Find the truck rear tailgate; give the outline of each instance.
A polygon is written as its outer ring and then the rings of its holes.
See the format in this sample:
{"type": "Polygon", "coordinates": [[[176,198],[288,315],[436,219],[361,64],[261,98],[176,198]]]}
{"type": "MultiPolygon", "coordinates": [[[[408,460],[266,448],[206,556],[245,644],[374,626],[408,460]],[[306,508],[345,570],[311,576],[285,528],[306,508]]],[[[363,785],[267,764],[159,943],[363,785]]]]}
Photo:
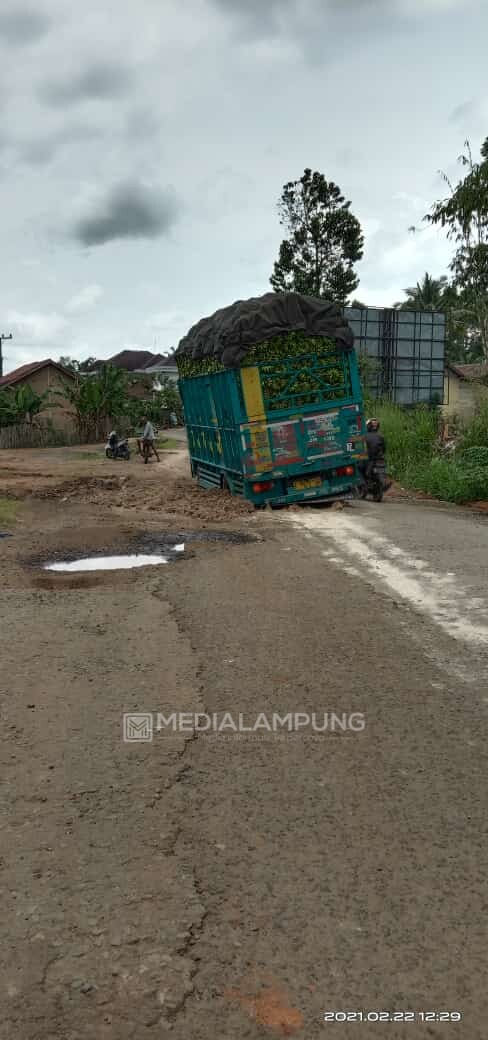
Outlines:
{"type": "Polygon", "coordinates": [[[247,476],[266,474],[284,475],[310,468],[321,469],[328,459],[335,459],[346,454],[352,459],[364,451],[361,433],[361,415],[358,405],[347,405],[334,409],[288,418],[284,421],[266,422],[260,421],[241,425],[241,434],[244,457],[244,471],[247,476]]]}

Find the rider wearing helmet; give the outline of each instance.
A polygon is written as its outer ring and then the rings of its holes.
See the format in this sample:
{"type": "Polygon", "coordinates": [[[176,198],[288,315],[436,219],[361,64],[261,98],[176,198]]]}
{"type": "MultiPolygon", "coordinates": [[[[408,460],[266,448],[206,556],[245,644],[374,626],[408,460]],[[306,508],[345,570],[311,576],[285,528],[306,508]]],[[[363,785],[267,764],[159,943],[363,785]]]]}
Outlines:
{"type": "Polygon", "coordinates": [[[380,422],[375,416],[367,420],[366,425],[367,432],[365,438],[368,455],[368,461],[364,469],[364,473],[367,478],[370,474],[372,469],[376,462],[385,463],[386,443],[383,434],[379,432],[380,422]]]}

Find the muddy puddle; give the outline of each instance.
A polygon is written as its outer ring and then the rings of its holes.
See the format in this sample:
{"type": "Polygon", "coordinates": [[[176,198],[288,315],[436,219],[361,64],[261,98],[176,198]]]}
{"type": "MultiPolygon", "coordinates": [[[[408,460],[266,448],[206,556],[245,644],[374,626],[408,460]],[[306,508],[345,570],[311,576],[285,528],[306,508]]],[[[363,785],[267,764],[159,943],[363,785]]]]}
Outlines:
{"type": "Polygon", "coordinates": [[[163,566],[177,561],[191,558],[195,550],[207,548],[216,551],[223,547],[259,541],[259,537],[238,532],[206,530],[181,531],[145,532],[116,543],[97,546],[95,551],[89,552],[86,540],[82,548],[76,549],[74,545],[62,552],[53,547],[50,553],[27,561],[47,576],[48,574],[61,576],[91,574],[95,577],[105,572],[129,571],[149,567],[163,566]]]}
{"type": "Polygon", "coordinates": [[[89,556],[84,556],[73,559],[57,560],[45,563],[42,568],[47,571],[61,573],[73,573],[122,570],[127,570],[149,566],[157,566],[170,563],[175,558],[175,554],[183,554],[185,549],[184,543],[179,543],[170,547],[169,552],[165,554],[136,553],[130,554],[104,555],[100,554],[89,556]]]}

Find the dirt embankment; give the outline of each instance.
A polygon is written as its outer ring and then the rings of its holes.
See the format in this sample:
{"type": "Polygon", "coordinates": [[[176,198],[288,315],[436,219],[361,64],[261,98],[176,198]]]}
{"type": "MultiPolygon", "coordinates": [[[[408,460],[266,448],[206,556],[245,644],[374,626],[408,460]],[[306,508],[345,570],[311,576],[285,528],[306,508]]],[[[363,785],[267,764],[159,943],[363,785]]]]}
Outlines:
{"type": "Polygon", "coordinates": [[[203,522],[223,522],[255,514],[248,502],[221,491],[205,490],[199,487],[191,477],[187,454],[183,443],[181,448],[170,452],[161,451],[161,462],[152,461],[146,467],[137,455],[132,456],[129,462],[107,460],[99,448],[65,448],[8,453],[8,458],[0,458],[0,494],[17,499],[54,500],[61,502],[78,501],[84,505],[95,506],[116,515],[132,516],[153,513],[203,522]]]}

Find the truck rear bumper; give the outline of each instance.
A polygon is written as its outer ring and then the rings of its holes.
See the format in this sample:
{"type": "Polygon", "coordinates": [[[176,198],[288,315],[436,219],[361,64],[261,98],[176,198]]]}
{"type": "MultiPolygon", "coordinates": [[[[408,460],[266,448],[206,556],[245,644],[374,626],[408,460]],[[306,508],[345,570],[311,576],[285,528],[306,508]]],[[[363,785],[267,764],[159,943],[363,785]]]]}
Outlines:
{"type": "MultiPolygon", "coordinates": [[[[244,487],[244,496],[257,505],[269,504],[280,506],[307,501],[318,502],[357,497],[360,480],[359,474],[355,473],[354,477],[328,479],[324,477],[319,483],[316,475],[317,484],[313,486],[297,487],[298,479],[294,480],[289,478],[273,480],[273,487],[259,492],[256,486],[259,482],[246,481],[244,487]]],[[[307,478],[303,479],[304,484],[307,478]]]]}
{"type": "MultiPolygon", "coordinates": [[[[284,506],[302,502],[311,502],[316,503],[327,502],[331,502],[339,500],[351,500],[359,497],[358,489],[350,487],[341,491],[330,492],[325,494],[323,490],[319,490],[313,493],[306,494],[302,492],[295,495],[290,495],[275,497],[269,497],[263,496],[263,500],[266,505],[268,503],[274,506],[284,506]]],[[[258,504],[257,496],[254,496],[252,500],[258,504]]]]}
{"type": "Polygon", "coordinates": [[[192,459],[192,474],[196,476],[201,486],[208,489],[227,487],[235,494],[242,495],[256,506],[272,505],[281,506],[308,501],[318,502],[357,497],[361,480],[357,466],[357,460],[346,459],[348,465],[354,464],[354,475],[335,476],[334,470],[309,472],[290,475],[268,473],[251,478],[219,466],[214,466],[192,459]]]}

